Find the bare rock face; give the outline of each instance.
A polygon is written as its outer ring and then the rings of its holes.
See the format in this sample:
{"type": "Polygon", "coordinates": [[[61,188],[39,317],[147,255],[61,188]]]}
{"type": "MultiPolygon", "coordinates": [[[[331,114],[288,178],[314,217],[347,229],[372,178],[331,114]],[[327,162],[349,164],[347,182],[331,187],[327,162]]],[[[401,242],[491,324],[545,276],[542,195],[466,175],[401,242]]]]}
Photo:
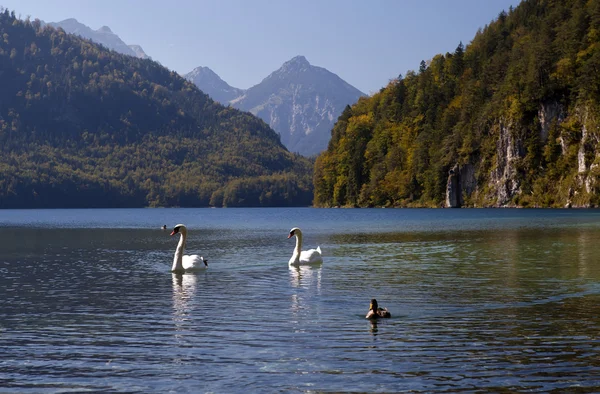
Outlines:
{"type": "MultiPolygon", "coordinates": [[[[513,128],[512,122],[500,119],[493,127],[498,136],[496,147],[495,162],[492,170],[488,176],[488,191],[487,200],[494,201],[494,205],[500,207],[510,206],[511,200],[521,192],[517,169],[518,160],[524,156],[524,150],[522,142],[513,128]]],[[[446,193],[446,207],[461,207],[465,205],[465,197],[469,197],[478,192],[479,186],[476,178],[477,162],[473,162],[461,166],[456,165],[450,170],[447,182],[446,193]]]]}
{"type": "Polygon", "coordinates": [[[458,165],[455,165],[449,172],[447,183],[446,192],[446,208],[460,208],[462,205],[462,193],[458,165]]]}
{"type": "MultiPolygon", "coordinates": [[[[589,118],[589,111],[584,107],[575,108],[573,113],[568,114],[561,104],[554,102],[546,102],[539,105],[538,114],[540,143],[543,145],[548,143],[551,127],[559,127],[559,133],[554,135],[561,147],[562,154],[567,154],[575,143],[577,150],[576,163],[577,173],[575,178],[566,177],[562,206],[567,207],[589,207],[589,196],[598,193],[600,173],[600,133],[597,120],[589,118]],[[579,136],[574,139],[572,135],[565,135],[560,125],[567,119],[581,125],[579,136]]],[[[497,135],[494,164],[489,174],[481,174],[487,179],[486,184],[487,190],[485,199],[495,206],[500,207],[514,206],[514,198],[522,193],[518,169],[519,161],[525,157],[524,141],[527,130],[522,129],[516,121],[500,119],[492,126],[491,133],[497,135]]],[[[464,198],[480,191],[475,174],[478,169],[475,159],[471,158],[473,164],[461,166],[455,165],[448,176],[446,195],[446,207],[464,207],[464,198]]]]}
{"type": "Polygon", "coordinates": [[[582,124],[581,135],[581,139],[579,142],[577,158],[578,164],[578,185],[582,192],[590,194],[597,193],[598,178],[600,158],[599,146],[600,144],[600,134],[598,130],[597,122],[591,120],[588,109],[581,109],[579,112],[580,123],[582,124]]]}
{"type": "Polygon", "coordinates": [[[549,133],[550,128],[553,122],[561,123],[564,119],[565,115],[565,111],[561,105],[555,101],[541,103],[538,112],[538,117],[540,124],[540,140],[543,144],[547,141],[549,133]]]}
{"type": "Polygon", "coordinates": [[[446,207],[451,208],[459,208],[465,205],[463,195],[470,196],[476,189],[477,185],[475,175],[475,168],[471,163],[460,166],[457,163],[449,172],[446,190],[446,207]]]}
{"type": "Polygon", "coordinates": [[[468,196],[475,192],[477,187],[477,183],[475,173],[475,168],[471,163],[461,166],[459,171],[461,186],[461,190],[464,194],[468,196]]]}
{"type": "MultiPolygon", "coordinates": [[[[590,207],[589,196],[599,193],[600,165],[600,123],[595,119],[590,119],[589,112],[585,107],[577,107],[571,115],[558,102],[541,103],[537,113],[539,122],[538,128],[541,145],[547,144],[552,126],[558,128],[553,135],[561,145],[562,155],[577,146],[576,166],[577,172],[575,178],[565,178],[564,200],[561,204],[565,207],[590,207]],[[581,125],[580,132],[575,133],[579,136],[574,139],[572,135],[563,135],[562,124],[567,119],[581,125]]],[[[477,158],[471,158],[471,163],[463,165],[456,164],[449,172],[446,187],[445,207],[465,207],[465,199],[475,198],[482,189],[486,189],[485,200],[498,207],[514,206],[514,198],[522,193],[518,165],[526,153],[523,142],[527,131],[511,120],[500,119],[492,125],[490,132],[497,136],[494,160],[491,172],[480,175],[487,180],[485,185],[478,185],[476,174],[479,170],[477,158]]]]}
{"type": "Polygon", "coordinates": [[[498,125],[499,137],[496,146],[496,165],[490,176],[490,187],[495,193],[496,206],[507,206],[512,198],[521,191],[517,174],[516,163],[519,158],[523,157],[523,149],[521,140],[515,138],[515,131],[513,130],[512,123],[500,120],[498,125]]]}

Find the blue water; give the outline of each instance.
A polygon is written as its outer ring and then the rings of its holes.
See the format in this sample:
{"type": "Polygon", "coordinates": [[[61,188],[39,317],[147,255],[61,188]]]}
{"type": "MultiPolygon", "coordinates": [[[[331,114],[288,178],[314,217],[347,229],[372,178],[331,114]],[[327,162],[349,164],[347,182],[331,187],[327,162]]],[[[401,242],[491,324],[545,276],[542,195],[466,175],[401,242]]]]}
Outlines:
{"type": "Polygon", "coordinates": [[[3,210],[0,219],[0,393],[131,392],[147,393],[352,391],[357,392],[550,392],[600,392],[599,334],[600,323],[600,210],[522,210],[332,209],[264,209],[3,210]],[[187,252],[204,255],[210,262],[208,271],[197,274],[174,275],[169,272],[177,239],[159,228],[165,223],[170,229],[179,222],[188,225],[187,252]],[[321,246],[324,256],[323,265],[298,269],[287,266],[295,242],[287,238],[290,227],[302,227],[306,249],[321,246]],[[363,318],[373,297],[392,312],[392,318],[373,323],[363,318]]]}

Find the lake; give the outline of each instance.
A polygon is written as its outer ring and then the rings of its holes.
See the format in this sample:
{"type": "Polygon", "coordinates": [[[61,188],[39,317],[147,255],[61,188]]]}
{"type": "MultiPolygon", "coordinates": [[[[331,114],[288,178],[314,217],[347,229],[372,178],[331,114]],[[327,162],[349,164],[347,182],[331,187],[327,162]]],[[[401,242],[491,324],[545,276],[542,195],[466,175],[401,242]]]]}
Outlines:
{"type": "Polygon", "coordinates": [[[118,393],[283,392],[353,391],[358,392],[600,392],[600,210],[434,209],[338,209],[282,208],[278,209],[102,209],[78,210],[0,210],[0,393],[114,392],[118,393]],[[188,226],[187,252],[201,254],[209,260],[209,270],[195,274],[174,275],[169,272],[179,236],[169,237],[172,227],[180,222],[188,226]],[[304,231],[304,249],[321,246],[325,263],[315,267],[289,268],[288,262],[295,244],[287,232],[296,225],[304,231]],[[371,297],[390,310],[393,318],[372,322],[365,319],[371,297]]]}

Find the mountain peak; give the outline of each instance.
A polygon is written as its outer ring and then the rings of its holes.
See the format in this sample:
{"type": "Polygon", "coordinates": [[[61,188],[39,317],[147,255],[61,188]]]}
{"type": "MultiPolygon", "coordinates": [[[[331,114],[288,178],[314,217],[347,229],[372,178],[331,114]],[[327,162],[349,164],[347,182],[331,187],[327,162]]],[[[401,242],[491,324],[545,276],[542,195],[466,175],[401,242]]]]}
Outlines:
{"type": "Polygon", "coordinates": [[[308,69],[311,65],[304,56],[300,55],[291,59],[283,64],[280,70],[285,72],[296,71],[302,71],[308,69]]]}
{"type": "Polygon", "coordinates": [[[224,81],[211,69],[205,66],[198,66],[190,72],[184,75],[184,78],[194,83],[199,88],[207,94],[213,99],[223,104],[225,104],[243,94],[243,90],[231,86],[224,81]]]}
{"type": "Polygon", "coordinates": [[[111,33],[111,34],[113,33],[111,29],[107,26],[102,26],[99,30],[98,28],[98,32],[107,33],[111,33]]]}
{"type": "Polygon", "coordinates": [[[297,56],[288,61],[258,84],[246,90],[243,96],[231,101],[231,106],[253,113],[261,118],[280,134],[282,143],[291,151],[308,156],[316,154],[326,149],[331,135],[331,130],[336,120],[347,105],[355,103],[363,94],[333,73],[321,67],[311,65],[304,56],[297,56]]]}
{"type": "Polygon", "coordinates": [[[191,81],[195,82],[199,82],[201,80],[210,80],[215,81],[220,80],[222,81],[220,77],[210,68],[206,66],[198,66],[188,73],[184,77],[191,81]]]}
{"type": "Polygon", "coordinates": [[[191,72],[195,74],[199,74],[201,73],[213,76],[218,76],[213,70],[206,66],[201,66],[197,67],[191,72]]]}
{"type": "Polygon", "coordinates": [[[73,31],[79,31],[79,30],[87,28],[88,27],[81,23],[76,19],[74,18],[69,18],[60,22],[54,23],[50,23],[51,26],[60,27],[62,28],[69,33],[73,31]],[[67,30],[72,30],[70,31],[67,30]]]}
{"type": "Polygon", "coordinates": [[[306,58],[302,55],[297,55],[299,56],[296,56],[287,62],[285,63],[294,64],[305,65],[309,66],[310,64],[306,58]]]}

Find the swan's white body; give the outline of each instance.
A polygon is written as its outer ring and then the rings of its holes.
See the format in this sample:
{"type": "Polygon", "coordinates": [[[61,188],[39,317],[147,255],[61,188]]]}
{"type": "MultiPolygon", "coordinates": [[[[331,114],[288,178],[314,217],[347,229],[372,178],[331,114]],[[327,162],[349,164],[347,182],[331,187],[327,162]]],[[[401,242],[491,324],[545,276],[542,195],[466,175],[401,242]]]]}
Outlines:
{"type": "Polygon", "coordinates": [[[300,229],[296,227],[291,229],[289,234],[288,239],[292,237],[292,236],[296,236],[296,245],[291,258],[288,264],[293,266],[304,265],[319,264],[323,262],[321,249],[319,245],[316,249],[312,249],[304,251],[301,250],[302,246],[302,233],[300,229]]]}
{"type": "Polygon", "coordinates": [[[171,236],[181,232],[181,236],[175,252],[173,263],[171,271],[175,273],[193,272],[208,269],[208,262],[202,257],[198,255],[184,255],[187,236],[187,228],[182,224],[177,224],[171,234],[171,236]]]}

